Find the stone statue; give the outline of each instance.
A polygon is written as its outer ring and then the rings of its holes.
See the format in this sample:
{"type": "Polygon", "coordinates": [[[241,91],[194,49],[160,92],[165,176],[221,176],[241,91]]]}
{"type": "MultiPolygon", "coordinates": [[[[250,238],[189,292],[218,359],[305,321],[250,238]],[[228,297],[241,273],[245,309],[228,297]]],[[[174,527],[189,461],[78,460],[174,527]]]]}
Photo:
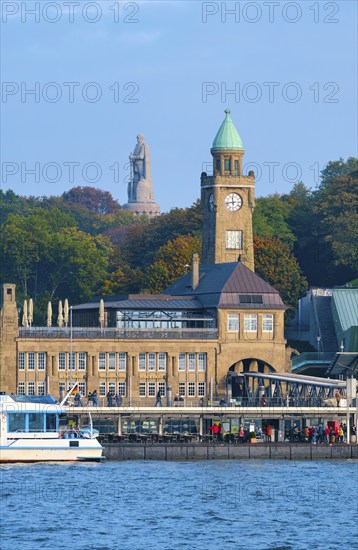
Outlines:
{"type": "Polygon", "coordinates": [[[140,133],[137,137],[137,143],[133,153],[129,155],[131,169],[130,176],[130,180],[128,186],[128,202],[154,202],[151,173],[150,154],[148,145],[144,141],[144,136],[140,133]]]}
{"type": "Polygon", "coordinates": [[[129,154],[130,164],[130,180],[128,184],[128,203],[122,206],[124,209],[129,210],[138,215],[146,214],[150,217],[154,217],[160,214],[160,206],[155,203],[153,188],[152,184],[151,167],[150,154],[148,145],[144,142],[144,135],[140,134],[137,137],[137,143],[133,153],[129,154]]]}

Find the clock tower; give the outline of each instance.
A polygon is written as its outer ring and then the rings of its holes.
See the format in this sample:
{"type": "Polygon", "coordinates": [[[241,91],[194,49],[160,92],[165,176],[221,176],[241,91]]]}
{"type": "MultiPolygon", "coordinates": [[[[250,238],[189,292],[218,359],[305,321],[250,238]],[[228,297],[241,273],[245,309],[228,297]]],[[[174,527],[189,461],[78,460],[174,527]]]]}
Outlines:
{"type": "Polygon", "coordinates": [[[213,158],[213,176],[209,176],[204,172],[201,176],[201,205],[203,216],[202,260],[204,264],[236,262],[240,256],[243,264],[254,272],[254,259],[252,221],[252,215],[254,207],[254,172],[249,172],[248,176],[242,176],[242,160],[244,153],[242,141],[230,115],[230,109],[225,109],[226,117],[219,129],[214,140],[211,150],[213,158]]]}

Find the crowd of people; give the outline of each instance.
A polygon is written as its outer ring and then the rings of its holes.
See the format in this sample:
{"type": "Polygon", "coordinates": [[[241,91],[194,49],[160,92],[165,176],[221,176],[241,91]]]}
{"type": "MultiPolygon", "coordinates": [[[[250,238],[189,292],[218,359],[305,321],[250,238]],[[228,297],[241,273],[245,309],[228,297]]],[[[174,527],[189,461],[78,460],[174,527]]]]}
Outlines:
{"type": "MultiPolygon", "coordinates": [[[[328,423],[325,429],[322,423],[317,426],[306,427],[301,430],[299,429],[298,425],[295,425],[292,431],[292,441],[303,441],[314,444],[325,443],[329,444],[334,443],[347,442],[347,427],[346,423],[333,422],[335,423],[328,423]]],[[[351,429],[351,435],[356,435],[356,427],[354,424],[351,429]]]]}

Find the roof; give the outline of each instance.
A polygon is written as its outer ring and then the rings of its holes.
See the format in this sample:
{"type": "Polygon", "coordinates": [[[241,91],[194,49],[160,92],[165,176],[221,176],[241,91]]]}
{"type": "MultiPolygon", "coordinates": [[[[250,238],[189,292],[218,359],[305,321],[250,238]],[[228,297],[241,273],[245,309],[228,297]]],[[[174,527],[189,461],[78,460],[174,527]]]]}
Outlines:
{"type": "Polygon", "coordinates": [[[217,133],[213,142],[212,149],[217,150],[242,150],[244,149],[242,141],[240,136],[231,118],[229,109],[225,110],[226,115],[225,119],[221,125],[217,133]]]}
{"type": "MultiPolygon", "coordinates": [[[[111,309],[122,310],[127,309],[156,310],[176,310],[201,309],[202,307],[199,301],[193,296],[181,297],[183,296],[154,295],[141,294],[137,295],[128,295],[123,299],[113,296],[111,301],[109,296],[105,303],[105,309],[111,309]]],[[[73,307],[73,310],[99,310],[99,298],[97,302],[90,302],[78,305],[73,307]]]]}
{"type": "Polygon", "coordinates": [[[334,288],[332,291],[332,297],[341,327],[343,332],[354,326],[358,326],[358,289],[350,288],[334,288]]]}
{"type": "Polygon", "coordinates": [[[183,296],[196,296],[201,303],[203,307],[219,307],[226,308],[239,307],[243,309],[256,309],[269,308],[286,309],[278,292],[260,277],[240,262],[231,262],[229,263],[202,265],[199,268],[199,285],[194,291],[192,288],[192,277],[191,273],[186,274],[171,285],[166,289],[165,293],[170,295],[183,296]],[[262,303],[239,303],[239,295],[258,295],[262,297],[262,303]]]}

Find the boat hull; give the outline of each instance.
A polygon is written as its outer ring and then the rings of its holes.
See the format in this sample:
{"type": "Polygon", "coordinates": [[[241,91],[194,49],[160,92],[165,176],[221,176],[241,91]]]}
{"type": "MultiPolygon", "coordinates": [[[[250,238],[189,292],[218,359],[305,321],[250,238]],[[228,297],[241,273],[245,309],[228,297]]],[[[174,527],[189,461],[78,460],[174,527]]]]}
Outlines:
{"type": "Polygon", "coordinates": [[[65,461],[98,461],[102,459],[102,453],[103,449],[96,439],[90,440],[57,440],[53,443],[47,440],[40,446],[35,446],[33,441],[27,440],[19,440],[8,446],[4,446],[0,447],[0,463],[19,462],[39,462],[52,461],[56,462],[65,461]]]}

